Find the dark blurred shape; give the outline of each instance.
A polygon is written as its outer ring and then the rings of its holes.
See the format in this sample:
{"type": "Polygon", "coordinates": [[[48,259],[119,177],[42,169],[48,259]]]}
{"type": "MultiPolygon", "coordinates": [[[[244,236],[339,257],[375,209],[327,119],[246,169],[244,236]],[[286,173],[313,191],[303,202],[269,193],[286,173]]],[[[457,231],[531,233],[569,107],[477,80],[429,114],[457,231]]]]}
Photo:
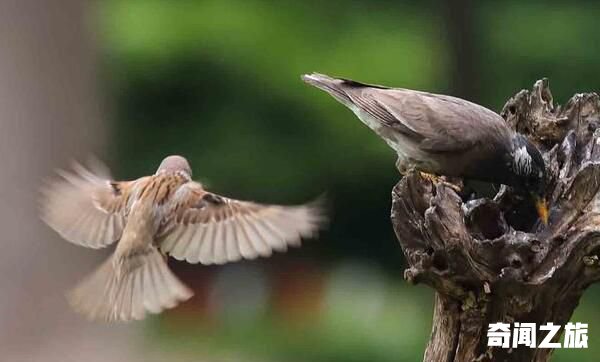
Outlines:
{"type": "Polygon", "coordinates": [[[478,2],[473,3],[471,0],[456,0],[454,1],[441,1],[443,21],[446,29],[446,35],[448,42],[449,68],[448,76],[449,78],[449,88],[448,93],[458,97],[473,101],[478,98],[479,82],[479,68],[480,64],[478,60],[476,37],[477,30],[475,20],[477,13],[478,2]]]}

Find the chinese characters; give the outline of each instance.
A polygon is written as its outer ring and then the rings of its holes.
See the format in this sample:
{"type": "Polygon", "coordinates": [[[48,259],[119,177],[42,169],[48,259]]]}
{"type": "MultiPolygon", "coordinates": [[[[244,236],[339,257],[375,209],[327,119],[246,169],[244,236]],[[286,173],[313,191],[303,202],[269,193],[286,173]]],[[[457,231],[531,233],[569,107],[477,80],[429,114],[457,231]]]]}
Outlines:
{"type": "Polygon", "coordinates": [[[515,322],[512,326],[508,323],[490,323],[487,334],[488,340],[488,346],[492,347],[511,348],[516,348],[520,346],[526,346],[532,348],[587,348],[588,334],[588,324],[584,323],[567,323],[564,329],[565,333],[564,340],[562,345],[558,342],[551,342],[559,333],[561,326],[550,322],[540,326],[539,330],[544,337],[537,345],[538,330],[536,323],[523,323],[515,322]]]}

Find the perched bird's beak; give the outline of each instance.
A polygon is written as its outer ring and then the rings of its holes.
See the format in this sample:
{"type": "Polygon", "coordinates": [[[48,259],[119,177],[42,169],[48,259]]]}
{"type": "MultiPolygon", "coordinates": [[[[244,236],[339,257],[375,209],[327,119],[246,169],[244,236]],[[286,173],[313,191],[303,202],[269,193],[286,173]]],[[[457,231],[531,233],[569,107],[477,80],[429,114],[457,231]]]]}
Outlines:
{"type": "Polygon", "coordinates": [[[536,196],[535,197],[535,203],[536,209],[540,218],[544,224],[544,225],[548,225],[549,212],[546,199],[544,197],[536,196]]]}

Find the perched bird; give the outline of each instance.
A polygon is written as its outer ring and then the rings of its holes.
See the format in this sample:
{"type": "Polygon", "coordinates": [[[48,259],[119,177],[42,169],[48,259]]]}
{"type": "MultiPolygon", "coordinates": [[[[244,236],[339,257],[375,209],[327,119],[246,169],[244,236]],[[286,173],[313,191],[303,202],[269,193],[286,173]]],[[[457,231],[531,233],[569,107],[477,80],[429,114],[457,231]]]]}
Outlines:
{"type": "Polygon", "coordinates": [[[101,248],[118,241],[113,255],[67,296],[74,309],[93,320],[124,321],[143,318],[147,312],[157,313],[191,297],[193,293],[168,269],[166,255],[191,263],[216,264],[268,256],[274,251],[285,251],[288,246],[299,246],[302,237],[313,237],[326,219],[319,202],[296,206],[265,205],[223,197],[205,190],[201,184],[192,180],[192,171],[186,159],[180,156],[169,156],[163,160],[155,174],[130,181],[112,181],[107,171],[97,167],[93,172],[76,163],[73,172],[59,171],[60,178],[50,181],[42,191],[41,216],[46,223],[68,241],[91,248],[101,248]]]}
{"type": "Polygon", "coordinates": [[[548,212],[544,195],[546,178],[546,168],[539,150],[524,136],[513,131],[497,113],[481,106],[459,98],[413,90],[365,84],[353,80],[332,78],[326,75],[315,73],[301,76],[304,82],[323,90],[354,112],[358,118],[384,140],[398,155],[397,167],[402,174],[412,169],[439,175],[451,176],[504,184],[526,191],[534,198],[538,213],[543,222],[547,224],[548,212]]]}

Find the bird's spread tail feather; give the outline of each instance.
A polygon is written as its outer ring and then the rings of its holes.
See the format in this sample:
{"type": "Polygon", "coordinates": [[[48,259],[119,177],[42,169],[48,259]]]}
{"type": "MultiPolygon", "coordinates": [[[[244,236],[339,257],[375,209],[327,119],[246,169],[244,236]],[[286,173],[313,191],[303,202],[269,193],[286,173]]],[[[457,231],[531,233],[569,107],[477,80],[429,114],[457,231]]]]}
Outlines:
{"type": "Polygon", "coordinates": [[[139,320],[145,317],[146,312],[158,313],[164,309],[175,307],[179,302],[189,299],[193,293],[170,271],[164,258],[156,248],[151,247],[145,252],[127,257],[126,263],[112,255],[103,265],[68,294],[69,303],[77,310],[91,320],[118,321],[139,320]]]}

